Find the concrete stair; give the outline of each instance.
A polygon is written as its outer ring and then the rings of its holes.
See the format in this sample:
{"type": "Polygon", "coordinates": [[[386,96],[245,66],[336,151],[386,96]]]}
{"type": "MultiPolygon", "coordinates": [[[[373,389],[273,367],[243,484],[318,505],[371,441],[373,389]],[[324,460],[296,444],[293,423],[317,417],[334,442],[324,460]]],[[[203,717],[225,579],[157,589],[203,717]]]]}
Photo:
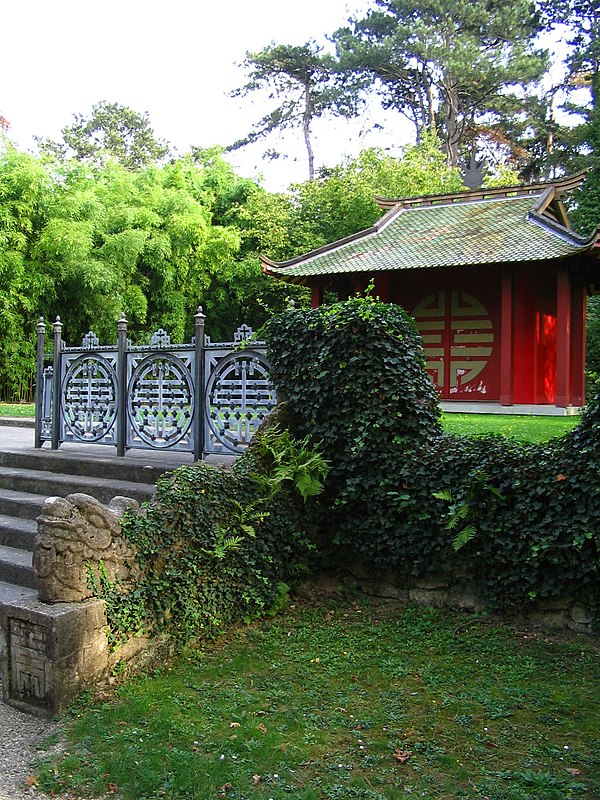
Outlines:
{"type": "Polygon", "coordinates": [[[80,493],[89,494],[105,505],[116,495],[131,497],[142,503],[152,497],[158,477],[165,472],[165,468],[133,461],[86,457],[79,454],[69,454],[41,449],[27,452],[0,452],[0,603],[12,603],[19,599],[36,596],[36,582],[32,567],[32,557],[37,526],[36,520],[47,497],[80,493]]]}

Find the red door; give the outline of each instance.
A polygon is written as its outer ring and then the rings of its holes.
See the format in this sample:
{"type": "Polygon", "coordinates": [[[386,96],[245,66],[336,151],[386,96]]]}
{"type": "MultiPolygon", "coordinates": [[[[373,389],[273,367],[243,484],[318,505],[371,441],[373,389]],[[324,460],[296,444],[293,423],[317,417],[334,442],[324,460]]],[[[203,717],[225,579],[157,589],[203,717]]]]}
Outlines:
{"type": "Polygon", "coordinates": [[[498,401],[500,391],[499,368],[499,330],[495,324],[497,298],[489,291],[468,292],[458,289],[441,289],[427,295],[414,306],[411,313],[423,338],[425,352],[426,366],[440,392],[442,400],[498,401]]]}

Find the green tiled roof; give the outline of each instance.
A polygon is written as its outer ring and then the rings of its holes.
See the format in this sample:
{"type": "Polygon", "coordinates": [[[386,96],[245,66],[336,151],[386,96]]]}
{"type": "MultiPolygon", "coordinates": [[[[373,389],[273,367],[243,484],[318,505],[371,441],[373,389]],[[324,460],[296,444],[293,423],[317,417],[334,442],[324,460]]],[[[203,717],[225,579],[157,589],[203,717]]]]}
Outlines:
{"type": "Polygon", "coordinates": [[[541,195],[526,195],[408,207],[396,206],[372,229],[299,258],[278,264],[264,260],[266,272],[289,279],[353,272],[369,272],[385,270],[407,270],[428,268],[559,259],[590,248],[590,244],[566,228],[535,213],[541,195]]]}

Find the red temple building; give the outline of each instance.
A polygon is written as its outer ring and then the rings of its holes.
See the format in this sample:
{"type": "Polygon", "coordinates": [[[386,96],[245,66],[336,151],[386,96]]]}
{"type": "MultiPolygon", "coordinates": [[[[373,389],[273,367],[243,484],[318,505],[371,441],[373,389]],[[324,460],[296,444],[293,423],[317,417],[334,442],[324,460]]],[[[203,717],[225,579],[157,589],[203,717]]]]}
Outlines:
{"type": "Polygon", "coordinates": [[[600,231],[588,239],[571,230],[562,197],[583,180],[583,174],[549,183],[406,199],[376,200],[386,212],[373,227],[299,257],[278,263],[262,257],[263,270],[274,278],[311,287],[313,306],[321,304],[325,291],[333,291],[341,300],[363,290],[374,280],[375,294],[383,301],[401,304],[414,318],[423,338],[427,369],[438,388],[445,407],[457,410],[525,410],[535,413],[570,413],[585,403],[585,303],[587,294],[600,291],[600,231]]]}

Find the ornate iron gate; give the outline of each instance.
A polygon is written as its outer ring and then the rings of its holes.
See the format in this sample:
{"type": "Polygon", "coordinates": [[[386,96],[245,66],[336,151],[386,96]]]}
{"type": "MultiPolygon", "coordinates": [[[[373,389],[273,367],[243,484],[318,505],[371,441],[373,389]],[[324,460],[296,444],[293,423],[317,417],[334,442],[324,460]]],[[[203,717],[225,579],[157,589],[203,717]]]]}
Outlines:
{"type": "Polygon", "coordinates": [[[252,329],[244,324],[235,333],[233,342],[215,344],[204,333],[205,317],[200,307],[195,317],[195,336],[190,344],[173,345],[166,331],[158,330],[147,346],[133,346],[127,337],[127,321],[123,315],[119,321],[117,346],[102,346],[92,331],[85,336],[80,347],[67,347],[62,340],[62,324],[59,317],[53,325],[54,344],[51,365],[45,366],[45,324],[42,318],[38,324],[36,418],[35,445],[40,448],[47,440],[55,450],[64,442],[84,442],[116,446],[119,457],[131,448],[173,449],[193,452],[196,460],[207,454],[241,454],[262,421],[276,405],[276,395],[270,383],[265,342],[255,340],[252,329]]]}

